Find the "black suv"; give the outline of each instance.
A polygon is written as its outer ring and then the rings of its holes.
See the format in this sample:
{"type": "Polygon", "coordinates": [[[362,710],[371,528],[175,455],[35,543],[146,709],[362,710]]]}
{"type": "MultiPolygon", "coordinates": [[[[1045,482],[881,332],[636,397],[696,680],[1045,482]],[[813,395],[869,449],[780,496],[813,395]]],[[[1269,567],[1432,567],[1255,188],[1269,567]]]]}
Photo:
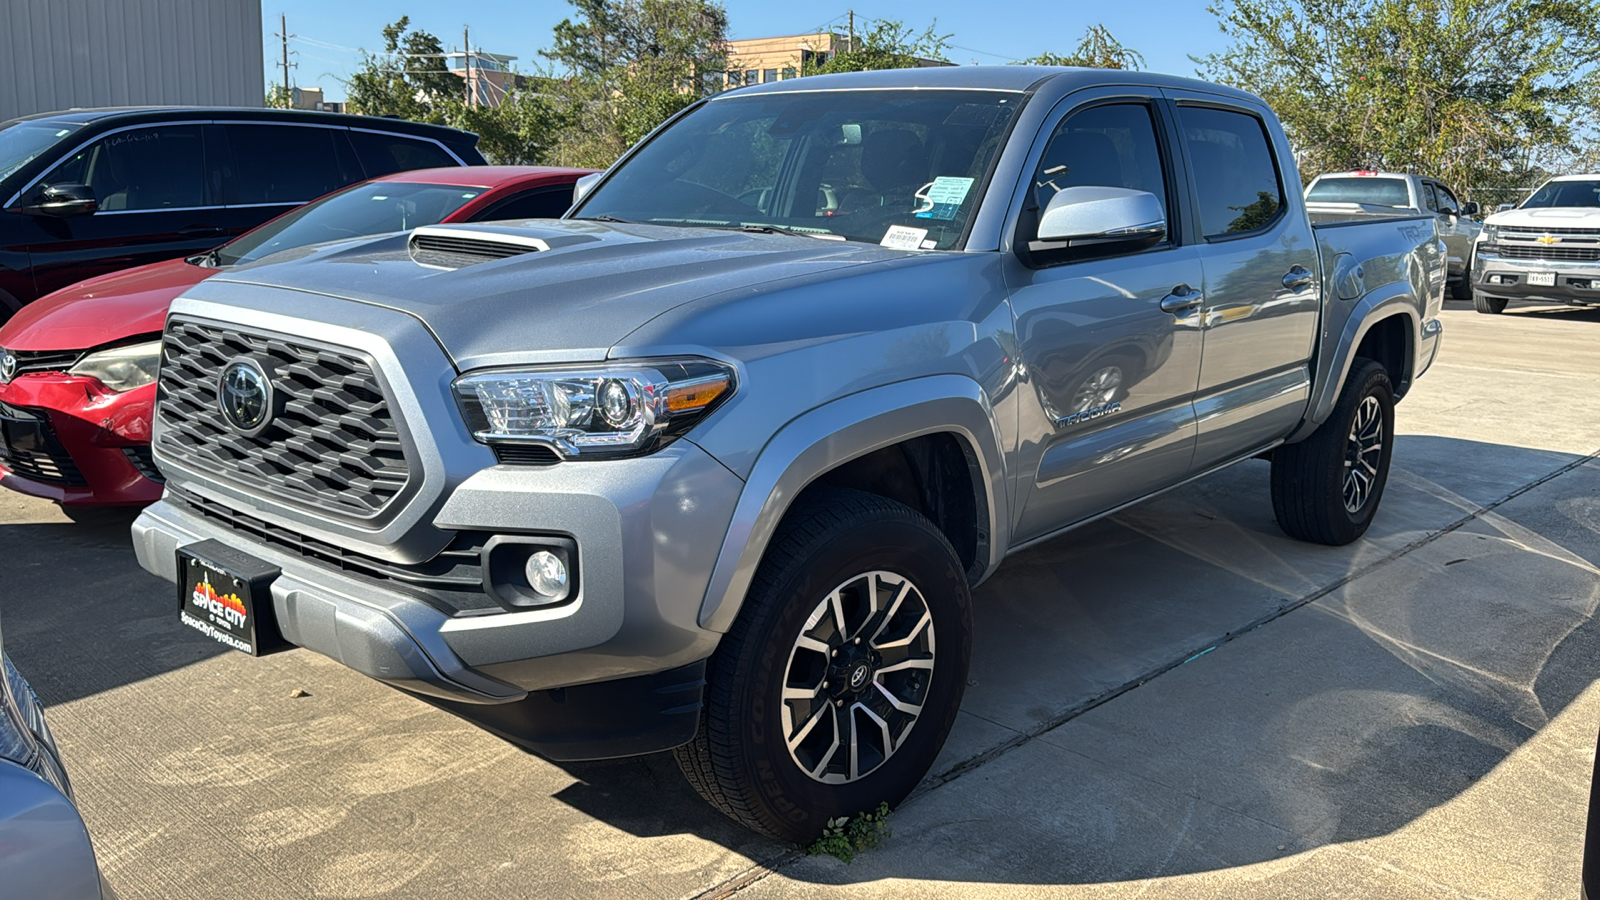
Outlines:
{"type": "Polygon", "coordinates": [[[125,108],[72,111],[31,116],[0,123],[0,322],[28,301],[94,275],[205,251],[300,204],[357,181],[408,169],[485,164],[472,133],[399,120],[290,110],[192,108],[125,108]]]}

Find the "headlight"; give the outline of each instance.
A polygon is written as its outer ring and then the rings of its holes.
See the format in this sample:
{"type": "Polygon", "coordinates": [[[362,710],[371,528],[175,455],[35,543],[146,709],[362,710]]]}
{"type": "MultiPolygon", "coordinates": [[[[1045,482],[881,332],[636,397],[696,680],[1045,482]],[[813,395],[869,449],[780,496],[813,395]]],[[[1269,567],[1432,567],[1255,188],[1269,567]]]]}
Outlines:
{"type": "Polygon", "coordinates": [[[156,378],[160,355],[160,340],[90,353],[69,370],[69,374],[94,377],[111,390],[121,392],[152,383],[156,378]]]}
{"type": "Polygon", "coordinates": [[[684,432],[734,391],[734,370],[726,364],[698,358],[685,358],[478,373],[457,378],[454,388],[467,425],[477,440],[491,445],[536,444],[548,446],[564,458],[622,456],[653,452],[684,432]]]}
{"type": "Polygon", "coordinates": [[[1497,240],[1499,235],[1500,229],[1498,225],[1485,224],[1482,228],[1481,233],[1481,242],[1488,248],[1492,248],[1497,240]]]}

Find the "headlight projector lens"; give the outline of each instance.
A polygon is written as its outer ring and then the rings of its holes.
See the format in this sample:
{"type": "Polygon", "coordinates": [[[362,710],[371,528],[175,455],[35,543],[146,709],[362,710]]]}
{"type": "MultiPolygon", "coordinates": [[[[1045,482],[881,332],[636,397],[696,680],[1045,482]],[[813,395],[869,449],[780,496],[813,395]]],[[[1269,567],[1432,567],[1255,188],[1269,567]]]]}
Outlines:
{"type": "Polygon", "coordinates": [[[612,379],[604,382],[599,393],[599,406],[602,417],[608,425],[619,428],[627,425],[635,416],[635,405],[626,385],[618,380],[612,379]]]}
{"type": "Polygon", "coordinates": [[[569,589],[569,575],[565,564],[555,553],[541,550],[530,555],[525,567],[525,572],[529,585],[536,593],[552,602],[564,599],[569,589]]]}

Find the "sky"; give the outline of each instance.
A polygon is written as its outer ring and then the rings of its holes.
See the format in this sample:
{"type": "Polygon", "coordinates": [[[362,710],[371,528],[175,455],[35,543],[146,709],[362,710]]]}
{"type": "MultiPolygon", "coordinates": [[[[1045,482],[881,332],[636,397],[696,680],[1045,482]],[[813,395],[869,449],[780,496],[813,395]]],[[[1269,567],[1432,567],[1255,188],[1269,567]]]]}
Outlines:
{"type": "MultiPolygon", "coordinates": [[[[1103,23],[1120,42],[1144,55],[1147,70],[1193,77],[1196,67],[1188,58],[1222,50],[1227,42],[1204,3],[1193,0],[1146,0],[1087,4],[1081,0],[973,0],[773,2],[769,0],[724,0],[733,39],[806,33],[831,28],[843,32],[851,8],[858,20],[885,18],[899,20],[919,30],[936,20],[938,33],[952,35],[948,58],[960,64],[1000,64],[1046,52],[1069,53],[1090,25],[1103,23]]],[[[345,94],[342,82],[359,64],[360,50],[381,51],[381,28],[408,11],[391,0],[262,0],[267,84],[282,83],[279,15],[287,16],[292,85],[324,88],[328,100],[343,100],[345,94]]],[[[540,71],[545,61],[537,53],[549,46],[553,26],[574,12],[564,0],[477,0],[468,4],[419,3],[409,13],[413,27],[433,32],[451,49],[461,46],[463,25],[468,28],[474,50],[518,56],[514,65],[522,72],[540,71]]]]}

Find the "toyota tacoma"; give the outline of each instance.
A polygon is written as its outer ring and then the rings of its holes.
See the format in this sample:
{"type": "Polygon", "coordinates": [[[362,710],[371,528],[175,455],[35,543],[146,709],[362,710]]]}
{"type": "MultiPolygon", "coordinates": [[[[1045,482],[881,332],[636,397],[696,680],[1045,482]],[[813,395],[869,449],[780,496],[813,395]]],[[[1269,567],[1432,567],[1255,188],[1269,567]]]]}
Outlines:
{"type": "Polygon", "coordinates": [[[1271,457],[1271,502],[1287,534],[1330,545],[1359,539],[1377,513],[1393,451],[1394,407],[1436,356],[1446,263],[1432,217],[1408,216],[1311,226],[1290,147],[1272,112],[1256,97],[1224,87],[1148,73],[1000,66],[857,73],[751,86],[694,103],[581,188],[564,219],[440,227],[300,249],[216,275],[173,302],[164,331],[152,447],[167,488],[131,529],[142,566],[174,583],[183,624],[250,654],[290,645],[317,651],[558,761],[674,750],[687,778],[719,810],[765,835],[808,842],[833,818],[901,801],[927,772],[953,723],[968,679],[972,592],[1013,552],[1243,459],[1271,457]]]}

